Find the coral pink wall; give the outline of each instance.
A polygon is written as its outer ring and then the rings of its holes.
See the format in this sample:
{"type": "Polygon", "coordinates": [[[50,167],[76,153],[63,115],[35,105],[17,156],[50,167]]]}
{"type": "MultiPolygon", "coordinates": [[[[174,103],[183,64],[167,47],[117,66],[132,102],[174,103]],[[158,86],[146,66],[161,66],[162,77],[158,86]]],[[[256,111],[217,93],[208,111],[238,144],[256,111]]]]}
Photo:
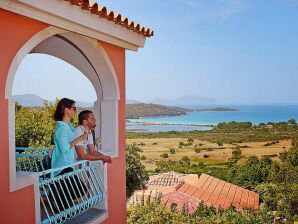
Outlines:
{"type": "MultiPolygon", "coordinates": [[[[0,44],[0,111],[1,118],[0,125],[0,218],[0,223],[35,223],[34,191],[32,186],[10,193],[9,190],[9,154],[8,150],[9,146],[8,141],[8,103],[5,97],[5,87],[7,75],[10,65],[15,55],[22,46],[25,43],[36,33],[48,27],[47,24],[0,9],[0,35],[1,39],[0,44]]],[[[119,117],[119,157],[114,159],[112,164],[108,166],[108,206],[109,218],[103,224],[122,224],[126,223],[126,199],[125,152],[125,49],[106,43],[100,42],[106,51],[114,67],[118,78],[120,90],[120,100],[118,105],[119,117]]]]}
{"type": "Polygon", "coordinates": [[[47,27],[47,25],[43,23],[29,19],[19,15],[0,9],[0,35],[1,39],[0,44],[0,111],[1,118],[0,125],[0,195],[1,198],[0,203],[0,223],[35,223],[34,187],[32,186],[10,193],[9,190],[9,154],[8,150],[9,146],[8,141],[8,103],[5,97],[5,87],[7,74],[11,63],[17,52],[26,41],[27,41],[36,33],[47,27]]]}
{"type": "Polygon", "coordinates": [[[119,138],[119,157],[114,159],[112,165],[108,165],[108,190],[109,188],[108,197],[108,206],[109,218],[104,224],[126,224],[126,174],[125,155],[126,157],[125,148],[125,51],[124,49],[104,42],[100,42],[101,46],[103,46],[111,61],[117,75],[119,85],[120,93],[120,99],[118,104],[119,138]]]}

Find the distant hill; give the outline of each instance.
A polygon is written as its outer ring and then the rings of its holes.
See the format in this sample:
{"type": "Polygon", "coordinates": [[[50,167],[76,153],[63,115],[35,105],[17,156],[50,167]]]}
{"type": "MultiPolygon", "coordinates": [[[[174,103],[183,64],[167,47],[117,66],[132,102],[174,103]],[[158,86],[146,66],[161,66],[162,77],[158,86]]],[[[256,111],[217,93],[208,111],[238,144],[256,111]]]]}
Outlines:
{"type": "Polygon", "coordinates": [[[21,105],[25,107],[39,107],[43,106],[43,104],[45,100],[38,96],[33,94],[25,94],[23,95],[15,95],[13,96],[13,100],[17,102],[21,105]]]}
{"type": "MultiPolygon", "coordinates": [[[[21,105],[25,107],[42,107],[44,103],[46,100],[34,94],[24,94],[22,95],[14,95],[13,97],[14,101],[18,102],[21,105]]],[[[94,105],[93,103],[78,101],[76,103],[77,108],[78,107],[84,108],[93,107],[94,105]]],[[[53,101],[47,101],[51,104],[55,102],[53,101]]]]}
{"type": "Polygon", "coordinates": [[[162,105],[154,104],[149,104],[142,103],[138,104],[128,104],[126,107],[126,117],[127,119],[131,119],[143,117],[151,117],[170,116],[177,116],[184,115],[191,110],[183,108],[175,107],[171,107],[162,105]]]}
{"type": "Polygon", "coordinates": [[[178,98],[174,100],[171,100],[163,98],[159,98],[149,101],[149,103],[166,105],[171,106],[180,106],[197,105],[201,105],[216,104],[216,99],[213,98],[201,97],[196,96],[192,95],[187,95],[178,98]]]}
{"type": "Polygon", "coordinates": [[[127,99],[126,102],[126,104],[136,104],[143,103],[141,101],[133,100],[127,99]]]}
{"type": "Polygon", "coordinates": [[[217,107],[216,108],[200,109],[195,109],[192,111],[203,112],[234,112],[238,110],[230,108],[217,107]]]}

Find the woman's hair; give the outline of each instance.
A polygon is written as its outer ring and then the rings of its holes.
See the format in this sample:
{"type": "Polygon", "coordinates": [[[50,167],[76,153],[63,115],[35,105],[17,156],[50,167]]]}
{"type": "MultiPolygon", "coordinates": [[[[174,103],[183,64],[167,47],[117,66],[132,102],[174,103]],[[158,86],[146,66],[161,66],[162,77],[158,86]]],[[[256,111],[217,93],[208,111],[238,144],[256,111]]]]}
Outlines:
{"type": "Polygon", "coordinates": [[[75,101],[67,98],[63,98],[58,102],[55,113],[54,114],[54,120],[57,121],[61,121],[64,115],[64,112],[65,108],[69,108],[69,109],[71,108],[74,103],[75,105],[75,101]]]}

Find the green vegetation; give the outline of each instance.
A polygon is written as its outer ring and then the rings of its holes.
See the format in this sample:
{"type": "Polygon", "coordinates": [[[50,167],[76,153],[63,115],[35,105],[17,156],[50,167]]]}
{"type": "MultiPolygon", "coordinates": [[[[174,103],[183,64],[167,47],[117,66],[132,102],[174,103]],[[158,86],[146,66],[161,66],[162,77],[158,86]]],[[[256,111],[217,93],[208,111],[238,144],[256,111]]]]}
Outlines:
{"type": "MultiPolygon", "coordinates": [[[[298,126],[289,124],[287,122],[271,123],[267,124],[253,125],[249,122],[231,122],[227,123],[225,122],[217,125],[212,130],[206,131],[191,131],[179,132],[175,131],[152,133],[141,133],[127,132],[126,138],[130,139],[167,138],[186,138],[199,139],[203,141],[208,141],[216,143],[218,142],[230,144],[236,144],[244,142],[274,141],[287,139],[291,139],[294,133],[298,130],[298,126]]],[[[182,144],[178,146],[183,148],[184,144],[180,143],[182,144]]]]}
{"type": "Polygon", "coordinates": [[[261,195],[261,201],[271,210],[276,212],[276,216],[285,217],[290,224],[298,220],[298,197],[297,199],[298,191],[298,151],[297,136],[297,132],[293,138],[293,147],[288,151],[281,154],[280,155],[281,162],[272,161],[272,160],[269,156],[265,156],[260,159],[255,156],[249,157],[244,164],[240,165],[235,164],[231,166],[227,178],[232,183],[257,190],[261,195]]]}
{"type": "Polygon", "coordinates": [[[168,158],[170,156],[166,153],[164,153],[159,156],[163,158],[168,158]]]}
{"type": "Polygon", "coordinates": [[[240,213],[231,208],[226,211],[217,210],[212,207],[208,208],[202,202],[198,207],[196,211],[189,215],[187,206],[182,206],[185,208],[180,212],[176,211],[173,207],[172,211],[166,208],[162,205],[158,203],[146,204],[140,205],[134,205],[128,209],[127,218],[128,224],[183,224],[223,224],[227,223],[232,224],[271,224],[273,221],[273,217],[269,214],[267,209],[263,208],[259,211],[244,211],[240,213]]]}
{"type": "Polygon", "coordinates": [[[135,190],[141,189],[144,185],[144,182],[148,180],[148,175],[146,171],[145,170],[145,166],[140,162],[141,158],[139,153],[143,151],[141,150],[143,149],[139,148],[136,144],[126,145],[126,190],[127,198],[129,198],[135,190]]]}
{"type": "Polygon", "coordinates": [[[241,150],[238,144],[232,152],[232,159],[227,163],[218,164],[204,162],[204,160],[192,159],[185,157],[178,161],[164,160],[157,162],[156,172],[163,172],[174,171],[182,173],[189,173],[196,174],[207,173],[218,178],[222,179],[237,185],[250,189],[255,190],[260,193],[260,197],[261,203],[273,213],[270,214],[275,214],[275,217],[285,218],[288,224],[298,220],[298,144],[298,132],[296,131],[293,136],[292,147],[291,149],[279,155],[279,161],[273,161],[270,156],[263,156],[260,158],[253,156],[247,158],[240,164],[237,162],[242,156],[241,150]]]}
{"type": "Polygon", "coordinates": [[[16,147],[40,147],[42,148],[51,147],[52,143],[52,136],[54,132],[56,124],[53,118],[53,116],[55,109],[55,105],[48,105],[46,102],[43,107],[39,109],[32,109],[23,107],[16,103],[15,110],[15,129],[16,147]]]}
{"type": "Polygon", "coordinates": [[[135,104],[127,104],[126,107],[126,118],[129,119],[136,119],[142,117],[152,117],[173,116],[177,116],[186,115],[186,112],[198,111],[201,112],[199,111],[207,112],[205,111],[222,112],[236,111],[238,110],[227,108],[218,108],[202,109],[198,109],[194,110],[185,108],[178,107],[174,107],[157,104],[152,104],[139,103],[135,104]]]}
{"type": "Polygon", "coordinates": [[[242,152],[241,149],[237,147],[238,148],[233,149],[232,154],[232,159],[235,160],[239,160],[241,156],[242,152]]]}
{"type": "Polygon", "coordinates": [[[201,149],[199,148],[195,148],[195,152],[198,153],[202,152],[201,151],[201,149]]]}
{"type": "Polygon", "coordinates": [[[176,107],[163,106],[165,105],[151,104],[140,103],[138,104],[130,104],[126,105],[126,118],[129,119],[134,119],[142,117],[149,117],[168,116],[176,116],[185,115],[186,113],[187,112],[192,110],[176,107]]]}
{"type": "Polygon", "coordinates": [[[208,173],[219,178],[226,179],[226,178],[228,174],[227,163],[221,163],[217,161],[210,161],[206,162],[206,161],[202,159],[198,159],[192,160],[189,157],[185,156],[180,160],[178,161],[166,160],[162,160],[157,162],[157,167],[154,172],[166,172],[173,171],[181,173],[190,174],[188,173],[195,174],[208,173]]]}
{"type": "Polygon", "coordinates": [[[170,148],[169,152],[170,150],[170,154],[175,154],[176,152],[175,148],[171,147],[173,148],[170,148]]]}

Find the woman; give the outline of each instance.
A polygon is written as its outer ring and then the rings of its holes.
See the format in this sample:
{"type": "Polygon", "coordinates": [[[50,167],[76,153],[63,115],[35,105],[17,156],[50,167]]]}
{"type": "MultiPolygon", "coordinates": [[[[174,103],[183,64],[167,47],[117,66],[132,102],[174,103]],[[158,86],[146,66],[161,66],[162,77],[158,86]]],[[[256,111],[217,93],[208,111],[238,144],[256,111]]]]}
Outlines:
{"type": "MultiPolygon", "coordinates": [[[[75,101],[67,98],[62,98],[58,103],[54,116],[55,121],[57,121],[57,125],[54,134],[54,147],[52,155],[52,160],[51,162],[52,168],[56,168],[66,166],[71,166],[75,161],[75,150],[74,146],[78,143],[87,139],[88,133],[83,134],[77,138],[75,138],[74,129],[73,124],[72,126],[71,121],[76,116],[76,110],[75,101]]],[[[86,186],[81,182],[79,178],[75,176],[67,179],[59,184],[51,185],[52,191],[50,198],[59,198],[59,195],[62,195],[63,191],[68,192],[71,194],[66,194],[67,201],[71,201],[71,199],[75,199],[75,195],[84,195],[86,192],[86,186]],[[80,187],[79,189],[77,189],[78,183],[80,187]],[[74,188],[74,191],[70,190],[74,188]]],[[[73,168],[69,167],[62,170],[58,171],[53,174],[56,176],[65,174],[73,171],[73,168]]],[[[59,207],[61,211],[62,207],[61,202],[57,202],[55,207],[59,207]]],[[[64,207],[68,207],[66,202],[63,196],[62,200],[64,207]]]]}
{"type": "MultiPolygon", "coordinates": [[[[70,121],[74,118],[76,114],[76,110],[75,101],[71,100],[72,99],[62,98],[58,103],[54,116],[54,118],[57,123],[56,129],[54,135],[54,150],[53,150],[51,166],[52,168],[56,168],[73,164],[75,156],[75,150],[74,146],[78,143],[87,139],[88,134],[85,133],[77,138],[75,138],[74,132],[74,128],[70,121]]],[[[56,173],[57,174],[60,172],[56,173]]]]}

